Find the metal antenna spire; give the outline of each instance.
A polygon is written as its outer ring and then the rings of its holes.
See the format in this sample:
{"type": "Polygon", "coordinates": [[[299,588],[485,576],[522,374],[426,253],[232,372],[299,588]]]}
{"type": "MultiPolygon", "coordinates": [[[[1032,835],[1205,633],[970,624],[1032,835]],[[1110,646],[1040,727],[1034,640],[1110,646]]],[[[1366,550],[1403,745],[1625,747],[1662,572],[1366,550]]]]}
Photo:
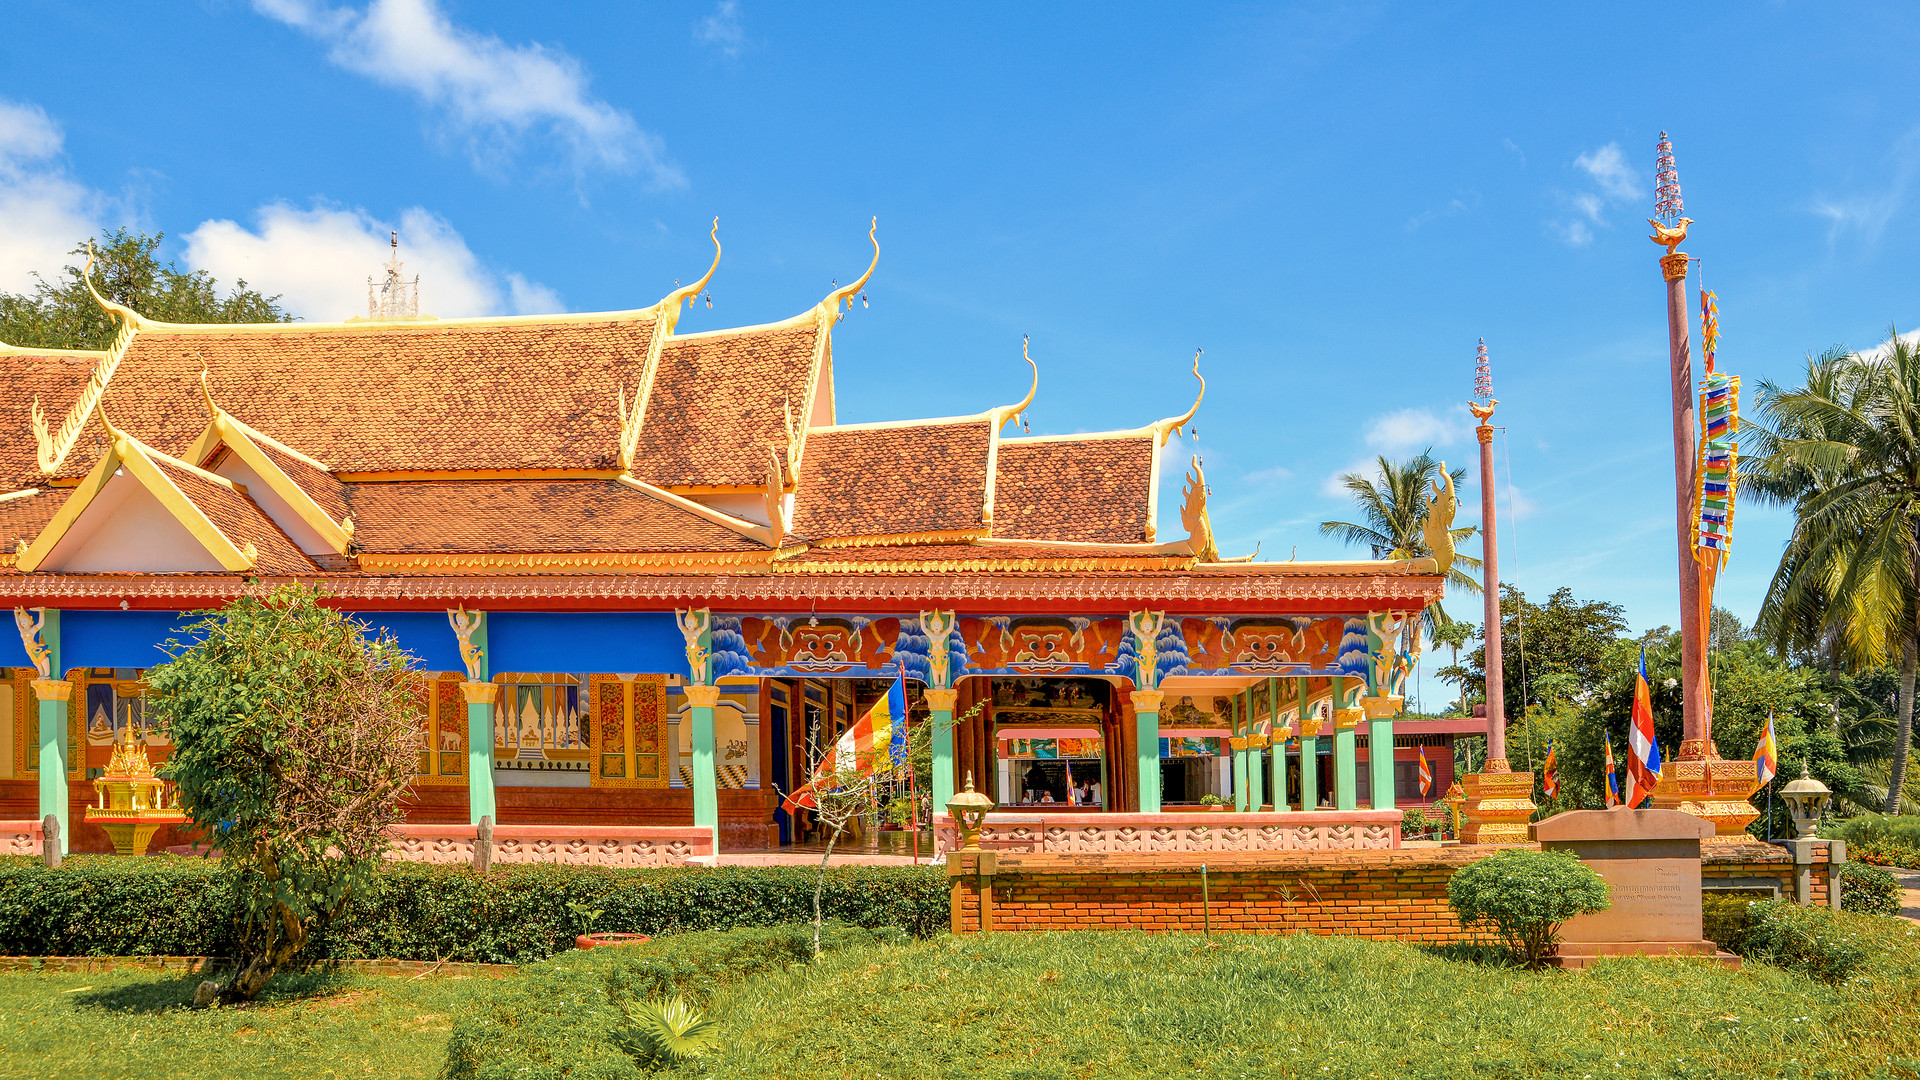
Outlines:
{"type": "Polygon", "coordinates": [[[369,299],[368,318],[378,320],[413,318],[419,315],[418,291],[419,275],[409,283],[401,275],[403,265],[398,257],[397,229],[390,233],[391,255],[385,267],[385,280],[377,285],[372,277],[368,278],[369,299]]]}
{"type": "Polygon", "coordinates": [[[1474,395],[1484,402],[1492,398],[1492,381],[1489,355],[1484,338],[1480,338],[1476,350],[1474,395]]]}
{"type": "Polygon", "coordinates": [[[1656,178],[1657,185],[1655,215],[1668,228],[1676,227],[1683,213],[1682,198],[1671,142],[1666,132],[1662,131],[1657,145],[1656,178]]]}

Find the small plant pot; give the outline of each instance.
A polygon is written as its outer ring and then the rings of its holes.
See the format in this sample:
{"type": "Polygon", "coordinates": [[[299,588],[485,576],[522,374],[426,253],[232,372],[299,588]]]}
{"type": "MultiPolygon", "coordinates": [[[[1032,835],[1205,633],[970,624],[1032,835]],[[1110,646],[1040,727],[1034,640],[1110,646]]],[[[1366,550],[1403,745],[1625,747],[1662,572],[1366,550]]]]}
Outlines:
{"type": "Polygon", "coordinates": [[[595,933],[576,936],[576,947],[580,950],[588,950],[596,947],[605,946],[637,945],[646,943],[651,940],[649,935],[634,933],[595,933]]]}
{"type": "Polygon", "coordinates": [[[1214,804],[1207,806],[1203,806],[1202,809],[1211,812],[1225,812],[1230,808],[1224,804],[1214,804]]]}

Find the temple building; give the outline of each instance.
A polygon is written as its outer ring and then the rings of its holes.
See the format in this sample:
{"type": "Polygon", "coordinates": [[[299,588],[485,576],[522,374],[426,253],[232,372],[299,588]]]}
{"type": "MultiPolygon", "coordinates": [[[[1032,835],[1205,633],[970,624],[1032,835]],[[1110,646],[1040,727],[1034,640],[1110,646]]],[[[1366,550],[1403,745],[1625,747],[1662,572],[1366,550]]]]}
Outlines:
{"type": "Polygon", "coordinates": [[[1160,484],[1168,443],[1202,403],[1168,417],[1091,435],[1020,437],[1007,433],[1038,390],[978,414],[874,423],[838,422],[832,331],[874,270],[781,322],[680,335],[676,322],[714,273],[633,311],[438,320],[380,298],[370,318],[315,324],[173,325],[95,296],[119,323],[105,352],[0,351],[0,603],[15,613],[22,648],[0,648],[0,818],[60,816],[72,850],[106,849],[78,812],[123,730],[142,727],[143,676],[189,613],[295,581],[319,587],[324,601],[395,635],[425,669],[423,731],[409,822],[700,826],[725,848],[759,848],[797,838],[779,797],[805,780],[818,753],[894,680],[905,678],[914,715],[935,722],[932,802],[941,806],[967,779],[1005,806],[1045,799],[1085,814],[1165,813],[1215,794],[1251,811],[1386,809],[1416,799],[1419,747],[1450,782],[1453,731],[1395,731],[1423,608],[1442,596],[1444,561],[1263,562],[1222,557],[1211,536],[1207,486],[1196,459],[1177,492],[1160,484]],[[1157,512],[1176,499],[1184,536],[1156,535],[1157,512]]]}

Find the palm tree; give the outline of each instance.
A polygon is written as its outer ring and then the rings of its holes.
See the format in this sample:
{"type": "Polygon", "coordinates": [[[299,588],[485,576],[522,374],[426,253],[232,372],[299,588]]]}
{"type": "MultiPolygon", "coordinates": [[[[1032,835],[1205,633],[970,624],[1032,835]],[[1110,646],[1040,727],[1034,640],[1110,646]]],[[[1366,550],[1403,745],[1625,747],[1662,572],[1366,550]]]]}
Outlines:
{"type": "Polygon", "coordinates": [[[1467,671],[1459,664],[1459,652],[1475,637],[1475,627],[1467,622],[1449,620],[1438,624],[1430,634],[1434,647],[1448,647],[1452,656],[1452,664],[1436,673],[1441,680],[1457,682],[1460,697],[1459,702],[1465,709],[1466,685],[1469,677],[1467,671]]]}
{"type": "MultiPolygon", "coordinates": [[[[1376,559],[1409,559],[1430,556],[1423,534],[1427,513],[1426,499],[1441,474],[1442,463],[1433,458],[1430,449],[1400,464],[1380,455],[1376,477],[1360,473],[1345,473],[1340,479],[1362,512],[1365,524],[1326,520],[1319,525],[1322,535],[1336,536],[1349,545],[1367,545],[1376,559]]],[[[1446,582],[1476,596],[1482,592],[1479,581],[1465,571],[1480,569],[1481,560],[1457,553],[1446,582]]],[[[1431,637],[1442,625],[1452,622],[1438,602],[1426,607],[1422,621],[1431,637]]],[[[1477,527],[1465,526],[1449,530],[1456,544],[1477,534],[1477,527]]],[[[1456,487],[1464,480],[1465,468],[1449,470],[1456,487]]]]}
{"type": "Polygon", "coordinates": [[[1757,628],[1780,649],[1829,652],[1860,670],[1899,655],[1899,683],[1886,812],[1897,813],[1910,749],[1916,668],[1920,656],[1920,452],[1920,347],[1891,332],[1884,348],[1865,355],[1834,349],[1808,361],[1805,385],[1788,389],[1763,380],[1758,391],[1760,411],[1767,423],[1744,438],[1753,463],[1742,478],[1742,490],[1761,501],[1794,508],[1796,523],[1762,606],[1757,628]]]}

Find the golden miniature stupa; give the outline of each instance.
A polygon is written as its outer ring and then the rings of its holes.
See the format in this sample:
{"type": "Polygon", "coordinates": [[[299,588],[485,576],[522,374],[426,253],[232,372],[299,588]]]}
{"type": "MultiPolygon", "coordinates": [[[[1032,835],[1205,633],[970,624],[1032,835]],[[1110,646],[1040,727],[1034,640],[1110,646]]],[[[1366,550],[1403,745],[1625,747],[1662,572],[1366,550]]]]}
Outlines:
{"type": "Polygon", "coordinates": [[[118,853],[122,855],[143,855],[154,834],[161,825],[178,823],[186,819],[179,807],[167,807],[167,782],[156,777],[151,763],[136,736],[135,727],[129,724],[115,742],[115,747],[104,776],[93,781],[99,800],[98,805],[86,809],[85,819],[104,828],[118,853]]]}

